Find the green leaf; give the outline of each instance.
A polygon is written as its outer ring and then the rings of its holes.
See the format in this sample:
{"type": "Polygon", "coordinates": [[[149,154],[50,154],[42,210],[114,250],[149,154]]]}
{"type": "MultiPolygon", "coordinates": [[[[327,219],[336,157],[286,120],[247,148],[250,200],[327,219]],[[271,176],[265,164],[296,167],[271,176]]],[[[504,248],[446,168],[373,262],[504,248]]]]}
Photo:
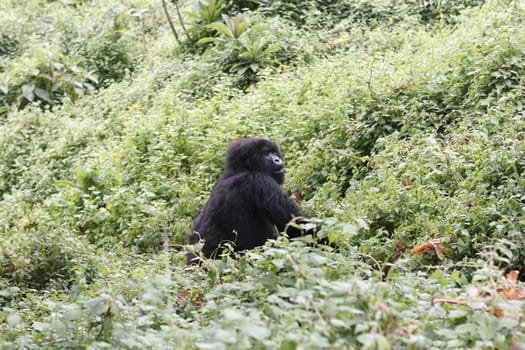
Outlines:
{"type": "Polygon", "coordinates": [[[34,92],[35,86],[32,84],[26,84],[22,86],[22,93],[25,98],[30,101],[33,101],[34,99],[34,92]]]}
{"type": "Polygon", "coordinates": [[[49,103],[51,103],[52,102],[50,98],[49,92],[45,90],[40,88],[36,88],[34,91],[34,94],[41,99],[49,103]]]}
{"type": "Polygon", "coordinates": [[[364,348],[379,349],[384,349],[386,350],[391,349],[390,345],[385,337],[379,334],[373,333],[365,333],[367,334],[362,334],[357,337],[357,340],[361,343],[362,343],[364,348]]]}
{"type": "Polygon", "coordinates": [[[471,334],[477,331],[478,326],[476,324],[472,323],[468,323],[459,325],[455,328],[455,332],[458,334],[471,334]]]}
{"type": "Polygon", "coordinates": [[[42,322],[34,321],[32,325],[33,329],[34,329],[37,331],[43,332],[52,328],[50,324],[46,322],[42,322]]]}
{"type": "Polygon", "coordinates": [[[272,259],[272,264],[276,266],[276,267],[280,269],[284,268],[285,264],[285,260],[281,258],[277,258],[279,259],[272,259]]]}
{"type": "Polygon", "coordinates": [[[280,46],[276,45],[271,45],[267,47],[264,51],[265,54],[269,54],[274,53],[280,50],[280,46]]]}
{"type": "Polygon", "coordinates": [[[455,319],[464,317],[468,315],[468,312],[465,310],[453,310],[447,314],[450,319],[455,319]]]}
{"type": "Polygon", "coordinates": [[[68,305],[64,306],[63,320],[67,321],[75,321],[80,319],[84,316],[83,315],[82,311],[79,305],[74,304],[68,305]]]}
{"type": "Polygon", "coordinates": [[[246,322],[243,326],[243,332],[250,335],[251,337],[260,341],[264,340],[270,336],[270,331],[268,328],[259,326],[248,322],[246,322]]]}
{"type": "Polygon", "coordinates": [[[67,327],[65,323],[60,320],[56,319],[52,321],[51,325],[53,329],[60,337],[65,338],[67,335],[67,327]]]}
{"type": "Polygon", "coordinates": [[[107,311],[108,307],[107,305],[108,297],[104,296],[101,296],[87,301],[85,305],[89,312],[89,317],[92,318],[103,313],[107,311]]]}
{"type": "Polygon", "coordinates": [[[216,43],[221,41],[221,40],[216,38],[210,37],[204,37],[206,38],[202,38],[196,42],[199,44],[216,43]]]}
{"type": "Polygon", "coordinates": [[[279,350],[296,350],[298,347],[298,342],[294,340],[284,340],[286,341],[282,342],[279,348],[279,350]]]}
{"type": "Polygon", "coordinates": [[[223,35],[227,37],[228,38],[233,39],[234,37],[230,30],[224,23],[219,22],[215,22],[207,25],[208,28],[216,30],[218,33],[223,35]]]}
{"type": "Polygon", "coordinates": [[[6,319],[9,328],[15,328],[21,323],[22,319],[18,314],[11,314],[7,317],[7,321],[6,319]]]}
{"type": "Polygon", "coordinates": [[[235,38],[239,38],[247,29],[249,25],[244,16],[240,15],[238,15],[234,17],[232,24],[233,34],[235,38]]]}
{"type": "Polygon", "coordinates": [[[241,319],[244,317],[242,313],[237,310],[229,308],[222,311],[225,321],[233,321],[241,319]]]}

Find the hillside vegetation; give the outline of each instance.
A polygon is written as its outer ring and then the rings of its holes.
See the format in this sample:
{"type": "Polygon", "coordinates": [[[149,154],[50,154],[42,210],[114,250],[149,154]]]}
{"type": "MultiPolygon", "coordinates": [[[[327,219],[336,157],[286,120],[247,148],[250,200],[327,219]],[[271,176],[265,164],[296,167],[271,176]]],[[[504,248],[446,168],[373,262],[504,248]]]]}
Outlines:
{"type": "Polygon", "coordinates": [[[26,0],[2,0],[0,8],[0,349],[220,349],[525,349],[525,87],[525,2],[516,0],[362,0],[298,1],[26,0]],[[331,246],[319,244],[310,237],[289,241],[284,237],[236,258],[230,256],[195,267],[184,267],[184,242],[222,169],[226,146],[236,138],[265,136],[279,143],[287,165],[285,189],[314,219],[331,246]]]}

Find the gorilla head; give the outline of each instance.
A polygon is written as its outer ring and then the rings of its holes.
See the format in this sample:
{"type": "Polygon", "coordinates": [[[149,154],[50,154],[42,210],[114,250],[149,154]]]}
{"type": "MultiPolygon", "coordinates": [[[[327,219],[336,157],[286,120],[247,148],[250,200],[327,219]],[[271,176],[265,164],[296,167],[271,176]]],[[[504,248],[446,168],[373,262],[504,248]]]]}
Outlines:
{"type": "Polygon", "coordinates": [[[276,143],[264,138],[251,138],[249,139],[240,139],[231,144],[227,152],[223,177],[227,177],[244,172],[259,172],[271,176],[279,184],[284,183],[284,163],[282,156],[276,143]]]}

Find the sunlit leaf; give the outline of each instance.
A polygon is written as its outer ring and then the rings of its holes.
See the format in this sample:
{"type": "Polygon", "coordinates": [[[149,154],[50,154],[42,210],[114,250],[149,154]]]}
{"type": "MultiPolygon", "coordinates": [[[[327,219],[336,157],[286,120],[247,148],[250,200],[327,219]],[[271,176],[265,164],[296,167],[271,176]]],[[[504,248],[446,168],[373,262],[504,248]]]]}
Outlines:
{"type": "Polygon", "coordinates": [[[103,313],[107,311],[108,307],[107,303],[109,299],[105,296],[101,296],[90,300],[86,302],[86,309],[87,307],[89,313],[89,317],[92,318],[103,313]]]}
{"type": "Polygon", "coordinates": [[[6,320],[9,327],[10,328],[15,328],[22,322],[22,318],[17,314],[10,314],[7,318],[6,320]]]}
{"type": "Polygon", "coordinates": [[[27,84],[22,86],[22,93],[25,98],[30,101],[33,101],[34,99],[34,94],[35,86],[31,84],[27,84]]]}

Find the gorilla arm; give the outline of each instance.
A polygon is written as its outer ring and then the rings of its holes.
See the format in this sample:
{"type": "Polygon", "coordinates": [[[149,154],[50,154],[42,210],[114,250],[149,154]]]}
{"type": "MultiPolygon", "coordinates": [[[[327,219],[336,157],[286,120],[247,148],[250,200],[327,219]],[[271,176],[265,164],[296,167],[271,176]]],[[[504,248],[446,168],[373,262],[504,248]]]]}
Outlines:
{"type": "Polygon", "coordinates": [[[258,195],[260,199],[259,203],[260,209],[277,228],[279,232],[286,232],[290,238],[298,237],[304,235],[304,230],[298,228],[294,225],[288,225],[292,221],[299,224],[307,219],[298,205],[290,199],[275,180],[269,176],[261,176],[258,182],[261,187],[258,195]]]}

